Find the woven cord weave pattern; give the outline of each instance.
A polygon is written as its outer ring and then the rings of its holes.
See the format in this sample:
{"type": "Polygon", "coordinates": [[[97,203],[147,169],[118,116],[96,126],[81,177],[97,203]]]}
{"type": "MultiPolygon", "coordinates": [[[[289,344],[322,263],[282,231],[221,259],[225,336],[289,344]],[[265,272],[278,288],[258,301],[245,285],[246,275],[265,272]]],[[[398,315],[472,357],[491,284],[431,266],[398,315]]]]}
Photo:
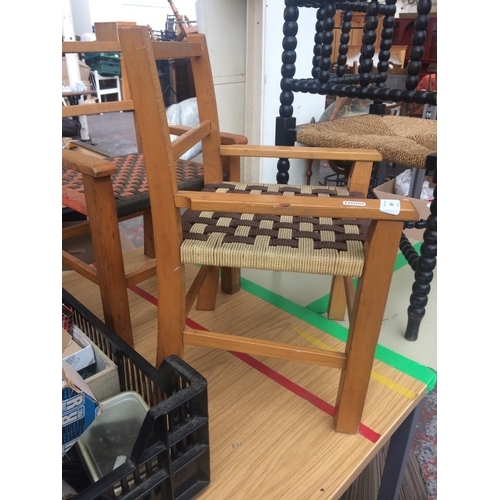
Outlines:
{"type": "Polygon", "coordinates": [[[437,121],[403,116],[380,116],[367,114],[298,126],[297,137],[297,142],[308,146],[349,148],[376,149],[385,160],[410,167],[426,169],[427,155],[437,152],[437,121]]]}
{"type": "MultiPolygon", "coordinates": [[[[150,207],[149,192],[143,153],[134,153],[109,159],[117,166],[117,173],[112,176],[112,184],[117,207],[118,218],[150,207]]],[[[84,215],[88,215],[84,193],[82,175],[77,171],[62,168],[62,201],[64,205],[84,215]]],[[[179,159],[176,163],[176,171],[177,181],[180,189],[189,190],[201,190],[203,186],[203,164],[179,159]]]]}
{"type": "MultiPolygon", "coordinates": [[[[219,212],[199,212],[188,210],[182,215],[184,240],[181,249],[181,262],[228,267],[247,268],[349,276],[361,276],[364,262],[363,245],[369,221],[342,219],[262,215],[219,212]]],[[[363,197],[361,193],[350,193],[345,187],[249,184],[224,182],[205,186],[202,191],[215,192],[292,196],[335,197],[363,197]]]]}

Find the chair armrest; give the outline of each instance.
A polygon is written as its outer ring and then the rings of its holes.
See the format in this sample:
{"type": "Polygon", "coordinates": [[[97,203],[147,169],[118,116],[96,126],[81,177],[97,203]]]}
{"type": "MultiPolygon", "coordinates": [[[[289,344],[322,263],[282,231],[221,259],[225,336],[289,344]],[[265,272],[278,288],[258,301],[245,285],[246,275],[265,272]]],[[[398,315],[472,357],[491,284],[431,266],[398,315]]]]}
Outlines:
{"type": "Polygon", "coordinates": [[[245,136],[237,134],[233,134],[224,132],[220,132],[221,144],[224,145],[238,144],[245,145],[248,143],[248,139],[245,136]]]}
{"type": "Polygon", "coordinates": [[[246,194],[178,191],[175,197],[175,203],[177,208],[185,208],[198,211],[214,211],[261,214],[299,216],[342,218],[373,220],[405,221],[419,221],[419,215],[412,203],[403,199],[400,203],[400,212],[397,216],[380,211],[381,201],[369,199],[335,198],[321,198],[301,196],[260,195],[246,194]]]}
{"type": "Polygon", "coordinates": [[[222,145],[220,149],[220,155],[225,156],[260,157],[283,158],[308,159],[333,160],[358,161],[364,161],[379,162],[383,159],[381,155],[378,151],[370,149],[360,149],[338,148],[298,146],[271,146],[249,145],[233,144],[235,145],[222,145]]]}
{"type": "Polygon", "coordinates": [[[85,175],[88,175],[97,178],[111,176],[117,172],[117,168],[115,164],[109,161],[99,158],[91,156],[90,155],[69,150],[62,150],[62,167],[77,171],[85,175]]]}

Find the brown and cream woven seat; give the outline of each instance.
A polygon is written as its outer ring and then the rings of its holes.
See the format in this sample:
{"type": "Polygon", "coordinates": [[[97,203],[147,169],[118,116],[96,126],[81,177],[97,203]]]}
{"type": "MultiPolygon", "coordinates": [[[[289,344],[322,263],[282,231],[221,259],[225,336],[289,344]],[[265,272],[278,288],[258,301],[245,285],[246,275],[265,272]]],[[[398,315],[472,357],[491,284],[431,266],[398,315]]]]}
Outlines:
{"type": "Polygon", "coordinates": [[[399,215],[382,212],[379,202],[366,198],[373,162],[382,160],[380,154],[374,150],[221,144],[213,80],[204,35],[188,34],[186,42],[151,42],[147,27],[125,27],[119,29],[119,38],[130,90],[136,109],[136,126],[143,141],[143,151],[148,179],[155,247],[158,285],[158,308],[157,365],[167,356],[173,354],[183,357],[186,344],[321,365],[341,370],[337,390],[334,427],[339,432],[357,433],[360,425],[376,348],[403,222],[419,217],[410,202],[401,202],[399,215]],[[186,317],[193,305],[202,310],[215,310],[221,268],[237,270],[243,267],[287,271],[314,272],[333,276],[333,297],[348,305],[350,325],[345,352],[333,352],[300,345],[285,344],[269,339],[237,336],[228,332],[201,331],[186,326],[186,317]],[[298,158],[328,159],[353,162],[347,187],[352,194],[343,188],[327,187],[247,184],[233,178],[224,183],[223,168],[226,159],[243,157],[298,158]],[[190,58],[201,123],[173,143],[163,107],[156,63],[157,56],[190,58]],[[183,151],[202,140],[205,188],[201,191],[179,190],[174,166],[183,151]],[[184,268],[185,263],[200,265],[197,275],[187,290],[184,268]],[[360,277],[355,293],[344,293],[350,275],[360,277]]]}
{"type": "MultiPolygon", "coordinates": [[[[369,223],[365,220],[339,219],[324,217],[258,215],[254,214],[221,212],[197,212],[189,210],[182,215],[183,241],[181,248],[181,262],[214,266],[260,269],[268,270],[357,277],[361,276],[364,262],[363,245],[369,223]]],[[[203,192],[273,195],[280,195],[284,197],[364,198],[363,193],[353,193],[342,187],[251,184],[226,182],[204,186],[203,192]]]]}

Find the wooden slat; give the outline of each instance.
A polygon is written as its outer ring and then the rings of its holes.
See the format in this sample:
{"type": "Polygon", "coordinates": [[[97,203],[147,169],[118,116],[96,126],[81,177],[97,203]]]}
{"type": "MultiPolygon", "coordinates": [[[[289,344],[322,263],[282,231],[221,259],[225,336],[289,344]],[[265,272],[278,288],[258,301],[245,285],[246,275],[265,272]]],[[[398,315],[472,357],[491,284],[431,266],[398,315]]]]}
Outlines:
{"type": "Polygon", "coordinates": [[[242,337],[220,333],[195,330],[184,330],[184,343],[191,345],[219,349],[256,355],[266,356],[278,359],[283,359],[313,364],[335,368],[343,368],[345,365],[345,354],[343,353],[329,351],[282,343],[242,337]]]}
{"type": "Polygon", "coordinates": [[[151,42],[155,59],[163,59],[182,58],[197,57],[201,56],[202,52],[200,44],[196,42],[178,42],[171,41],[167,42],[151,42]]]}
{"type": "Polygon", "coordinates": [[[62,43],[62,53],[103,53],[110,52],[121,53],[121,48],[119,41],[97,41],[89,42],[67,41],[62,43]]]}
{"type": "Polygon", "coordinates": [[[172,143],[172,147],[174,154],[174,156],[177,160],[183,154],[195,145],[205,137],[210,134],[212,128],[210,122],[205,120],[197,126],[192,128],[176,139],[172,143]]]}
{"type": "Polygon", "coordinates": [[[372,172],[373,168],[373,163],[371,162],[356,161],[351,170],[349,174],[348,186],[349,192],[358,192],[362,193],[366,198],[367,196],[372,172]]]}
{"type": "Polygon", "coordinates": [[[402,200],[399,216],[380,212],[380,200],[374,200],[364,199],[355,201],[363,205],[344,205],[344,203],[352,203],[352,199],[332,199],[297,196],[288,196],[248,194],[178,191],[175,197],[176,206],[180,208],[186,208],[199,211],[222,211],[261,214],[287,215],[344,218],[356,218],[370,220],[409,221],[419,221],[419,215],[410,201],[402,200]]]}
{"type": "MultiPolygon", "coordinates": [[[[245,136],[238,134],[233,134],[225,132],[220,132],[221,144],[227,145],[232,144],[247,144],[248,140],[245,136]]],[[[179,125],[175,125],[169,124],[169,129],[172,135],[181,135],[190,130],[191,127],[179,125]]]]}
{"type": "Polygon", "coordinates": [[[84,234],[89,233],[90,230],[88,221],[83,221],[83,222],[62,228],[62,238],[63,240],[84,234]]]}
{"type": "Polygon", "coordinates": [[[97,271],[95,267],[88,264],[75,257],[68,252],[64,250],[62,252],[62,263],[69,268],[76,271],[84,277],[97,285],[98,283],[97,271]]]}
{"type": "Polygon", "coordinates": [[[191,65],[195,87],[195,92],[197,97],[199,117],[200,121],[207,120],[212,123],[212,130],[210,135],[203,140],[204,179],[206,183],[215,183],[223,180],[222,165],[219,150],[221,142],[220,135],[220,128],[217,110],[216,96],[213,81],[212,69],[210,63],[208,50],[204,35],[195,34],[191,34],[187,36],[188,42],[192,41],[200,44],[201,50],[201,57],[191,58],[191,65]]]}
{"type": "Polygon", "coordinates": [[[152,261],[152,262],[146,265],[139,270],[126,274],[126,283],[128,287],[135,285],[152,277],[156,276],[156,261],[152,261]]]}
{"type": "Polygon", "coordinates": [[[237,145],[225,145],[221,146],[220,151],[221,155],[226,156],[262,157],[285,158],[308,159],[322,159],[326,160],[331,159],[351,161],[382,161],[382,157],[378,151],[369,149],[358,149],[330,148],[299,146],[276,146],[254,145],[237,145]]]}
{"type": "Polygon", "coordinates": [[[130,111],[134,111],[134,104],[132,100],[124,100],[120,101],[116,101],[110,102],[85,104],[62,107],[62,117],[70,117],[90,115],[105,113],[109,112],[130,111]]]}

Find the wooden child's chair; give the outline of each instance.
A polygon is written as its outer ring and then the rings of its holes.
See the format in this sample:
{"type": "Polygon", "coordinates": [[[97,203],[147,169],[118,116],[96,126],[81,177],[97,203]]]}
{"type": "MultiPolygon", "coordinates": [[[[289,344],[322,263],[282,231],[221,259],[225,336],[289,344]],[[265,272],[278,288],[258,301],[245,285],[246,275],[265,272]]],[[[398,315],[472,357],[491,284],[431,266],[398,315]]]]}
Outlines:
{"type": "MultiPolygon", "coordinates": [[[[89,264],[63,249],[63,264],[99,286],[104,318],[107,325],[133,347],[134,341],[127,288],[156,275],[156,266],[148,181],[144,165],[140,134],[136,133],[138,151],[123,156],[113,157],[84,144],[69,143],[62,155],[62,202],[64,206],[74,210],[86,217],[85,221],[63,229],[63,240],[90,232],[96,264],[89,264]],[[119,221],[143,216],[144,228],[144,256],[129,265],[125,266],[119,231],[119,221]]],[[[113,112],[135,112],[134,100],[128,100],[62,107],[62,117],[75,117],[113,112]]],[[[174,166],[176,181],[182,189],[199,190],[204,186],[202,163],[177,159],[174,166]]],[[[62,42],[62,53],[122,52],[118,41],[100,42],[62,42]]],[[[229,157],[225,165],[226,177],[239,178],[239,170],[229,157]]],[[[221,134],[221,141],[229,143],[246,143],[246,137],[229,134],[221,134]]],[[[172,134],[179,135],[187,133],[189,127],[171,127],[172,134]]],[[[228,282],[237,280],[228,277],[228,282]]]]}
{"type": "Polygon", "coordinates": [[[222,159],[229,157],[321,158],[356,161],[349,187],[367,189],[373,161],[381,161],[376,151],[320,148],[240,145],[221,145],[214,87],[205,38],[199,34],[188,34],[186,42],[150,42],[147,27],[124,27],[119,29],[119,38],[132,96],[135,104],[137,126],[141,137],[148,180],[155,241],[158,284],[158,363],[171,353],[183,356],[185,345],[194,345],[322,365],[342,370],[337,394],[335,430],[349,433],[358,432],[403,222],[419,220],[411,202],[402,202],[398,216],[383,212],[379,201],[365,199],[334,187],[249,184],[223,181],[222,159]],[[334,352],[215,332],[197,331],[186,326],[186,316],[197,298],[197,309],[214,310],[220,267],[250,268],[334,275],[337,290],[341,290],[344,277],[359,277],[355,295],[349,294],[350,327],[345,352],[334,352]],[[159,58],[190,57],[201,124],[172,143],[162,101],[155,60],[159,58]],[[176,157],[202,139],[205,186],[201,192],[179,190],[175,173],[176,157]],[[184,277],[184,264],[201,264],[197,277],[186,294],[184,277]],[[360,182],[360,171],[367,173],[360,182]]]}

